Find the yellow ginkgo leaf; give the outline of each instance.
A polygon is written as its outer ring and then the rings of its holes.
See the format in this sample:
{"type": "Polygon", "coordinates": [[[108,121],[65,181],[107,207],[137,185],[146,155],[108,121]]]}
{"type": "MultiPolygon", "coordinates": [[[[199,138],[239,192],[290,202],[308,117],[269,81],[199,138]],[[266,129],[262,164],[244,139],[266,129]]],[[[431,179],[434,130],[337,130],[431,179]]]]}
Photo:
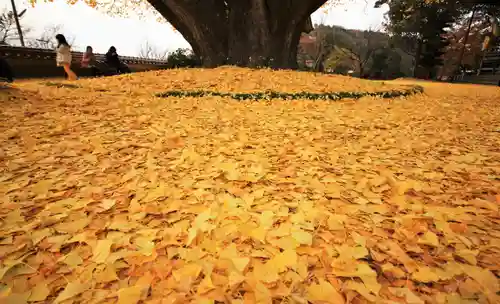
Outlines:
{"type": "Polygon", "coordinates": [[[324,280],[320,279],[318,284],[312,283],[307,289],[307,300],[313,303],[317,303],[319,304],[324,303],[341,304],[345,303],[345,299],[331,284],[324,280]]]}
{"type": "Polygon", "coordinates": [[[191,245],[196,238],[198,234],[198,229],[194,227],[192,227],[188,229],[188,237],[186,241],[186,245],[189,246],[191,245]]]}
{"type": "Polygon", "coordinates": [[[285,271],[289,268],[290,268],[294,269],[297,265],[298,258],[297,255],[296,251],[293,249],[287,249],[273,257],[269,262],[269,264],[273,266],[279,273],[285,271]]]}
{"type": "Polygon", "coordinates": [[[229,286],[232,287],[241,283],[247,279],[242,274],[232,271],[234,272],[230,272],[228,279],[229,286]]]}
{"type": "Polygon", "coordinates": [[[35,194],[40,195],[42,195],[48,193],[49,190],[52,185],[53,182],[50,180],[41,180],[32,186],[32,190],[35,194]]]}
{"type": "Polygon", "coordinates": [[[312,241],[313,239],[311,234],[310,233],[299,229],[300,230],[296,230],[292,231],[291,235],[299,244],[306,245],[312,245],[312,241]]]}
{"type": "Polygon", "coordinates": [[[200,283],[198,286],[197,293],[199,294],[203,294],[208,292],[214,289],[215,287],[210,277],[211,276],[206,276],[200,283]]]}
{"type": "Polygon", "coordinates": [[[266,283],[271,283],[275,282],[279,279],[279,275],[277,271],[274,267],[274,266],[269,263],[263,264],[259,262],[253,262],[253,273],[255,277],[256,280],[266,283]]]}
{"type": "Polygon", "coordinates": [[[413,273],[412,278],[417,281],[425,283],[436,282],[440,280],[440,277],[432,268],[428,267],[419,267],[417,271],[418,272],[413,273]]]}
{"type": "Polygon", "coordinates": [[[436,234],[430,231],[426,231],[423,236],[419,238],[418,243],[421,244],[428,245],[434,247],[439,247],[439,240],[436,234]]]}
{"type": "Polygon", "coordinates": [[[94,279],[99,283],[106,283],[114,281],[119,279],[116,273],[116,271],[112,265],[107,265],[102,271],[98,273],[94,273],[94,279]]]}
{"type": "Polygon", "coordinates": [[[407,304],[423,304],[426,302],[420,298],[416,295],[409,289],[405,287],[406,288],[399,288],[389,287],[389,291],[393,294],[399,297],[405,298],[407,304]]]}
{"type": "Polygon", "coordinates": [[[195,280],[200,274],[203,269],[202,266],[201,266],[197,264],[191,263],[186,265],[179,269],[173,271],[173,275],[175,279],[179,282],[183,280],[190,279],[195,280]]]}
{"type": "Polygon", "coordinates": [[[146,237],[137,237],[134,241],[134,242],[137,246],[139,252],[146,256],[152,256],[155,249],[155,244],[150,238],[146,237]]]}
{"type": "Polygon", "coordinates": [[[77,281],[73,282],[68,283],[64,289],[57,297],[54,301],[55,304],[60,303],[67,300],[72,298],[82,293],[87,290],[91,287],[90,282],[85,283],[81,283],[77,281]]]}
{"type": "Polygon", "coordinates": [[[31,291],[30,297],[29,297],[28,301],[32,302],[45,301],[46,299],[50,294],[50,290],[47,285],[48,284],[42,283],[38,283],[31,291]]]}
{"type": "Polygon", "coordinates": [[[91,221],[91,219],[86,217],[81,219],[69,222],[61,223],[57,225],[54,227],[56,231],[63,233],[75,234],[75,233],[80,231],[86,227],[87,226],[88,226],[91,221]]]}
{"type": "Polygon", "coordinates": [[[121,288],[118,292],[118,304],[136,304],[141,300],[141,296],[144,289],[144,287],[142,286],[130,286],[132,287],[121,288]]]}
{"type": "Polygon", "coordinates": [[[105,199],[103,200],[102,201],[100,205],[101,211],[102,212],[107,211],[116,205],[116,200],[112,199],[105,199]]]}
{"type": "Polygon", "coordinates": [[[71,267],[76,267],[82,264],[83,263],[83,259],[80,256],[76,251],[73,251],[71,252],[65,256],[64,256],[59,260],[71,267]]]}
{"type": "Polygon", "coordinates": [[[261,283],[257,283],[255,286],[254,292],[256,303],[270,303],[272,299],[272,295],[270,291],[265,285],[261,283]]]}
{"type": "Polygon", "coordinates": [[[262,243],[265,243],[266,241],[267,230],[263,227],[258,227],[252,230],[251,229],[250,235],[252,238],[262,243]]]}
{"type": "Polygon", "coordinates": [[[111,240],[98,240],[94,248],[93,249],[93,261],[97,263],[104,263],[110,254],[110,250],[112,245],[113,244],[111,240]]]}
{"type": "Polygon", "coordinates": [[[267,210],[260,214],[259,217],[259,223],[261,227],[268,228],[273,226],[274,221],[273,219],[275,215],[272,211],[267,210]]]}
{"type": "Polygon", "coordinates": [[[479,254],[479,250],[472,250],[466,249],[462,249],[455,252],[455,255],[463,259],[472,265],[476,265],[477,263],[477,255],[479,254]]]}
{"type": "Polygon", "coordinates": [[[232,258],[231,260],[233,264],[237,271],[238,271],[241,273],[243,273],[248,264],[250,260],[248,257],[243,257],[241,258],[232,258]]]}

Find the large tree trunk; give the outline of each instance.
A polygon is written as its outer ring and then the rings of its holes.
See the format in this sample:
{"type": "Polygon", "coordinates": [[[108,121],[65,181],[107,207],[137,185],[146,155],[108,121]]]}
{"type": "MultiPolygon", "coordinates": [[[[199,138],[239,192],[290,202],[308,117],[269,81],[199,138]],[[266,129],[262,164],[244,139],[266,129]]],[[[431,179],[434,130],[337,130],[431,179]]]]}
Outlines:
{"type": "Polygon", "coordinates": [[[268,66],[276,68],[295,68],[297,64],[297,50],[301,33],[307,29],[307,21],[312,13],[328,0],[161,0],[148,0],[185,38],[191,45],[194,51],[201,59],[204,66],[211,67],[226,64],[251,67],[268,66]]]}
{"type": "Polygon", "coordinates": [[[359,78],[365,78],[365,74],[364,76],[365,70],[365,63],[361,58],[360,56],[357,56],[358,60],[357,61],[359,74],[359,78]]]}
{"type": "Polygon", "coordinates": [[[413,72],[413,76],[414,78],[418,78],[420,74],[420,65],[421,57],[422,53],[423,43],[421,38],[418,38],[417,41],[416,51],[415,54],[413,72]]]}
{"type": "Polygon", "coordinates": [[[150,3],[179,31],[190,44],[194,52],[199,56],[202,61],[204,66],[212,67],[224,64],[227,58],[227,30],[226,9],[224,1],[216,0],[151,0],[150,3]]]}

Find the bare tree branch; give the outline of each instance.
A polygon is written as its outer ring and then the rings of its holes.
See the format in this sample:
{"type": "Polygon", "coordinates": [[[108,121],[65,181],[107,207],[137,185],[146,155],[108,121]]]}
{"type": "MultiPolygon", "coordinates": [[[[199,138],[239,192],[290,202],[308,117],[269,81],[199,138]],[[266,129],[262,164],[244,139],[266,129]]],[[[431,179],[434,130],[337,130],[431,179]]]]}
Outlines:
{"type": "Polygon", "coordinates": [[[147,41],[140,47],[139,54],[138,54],[140,58],[162,60],[167,59],[168,55],[168,50],[160,51],[158,48],[147,41]]]}
{"type": "MultiPolygon", "coordinates": [[[[64,29],[62,25],[58,24],[56,25],[52,25],[46,26],[43,32],[37,37],[27,39],[27,44],[29,47],[45,49],[54,49],[57,47],[57,43],[55,39],[55,36],[60,33],[64,33],[64,29]]],[[[74,36],[65,34],[65,36],[69,44],[73,46],[76,39],[74,36]]]]}
{"type": "MultiPolygon", "coordinates": [[[[19,36],[17,31],[16,24],[13,12],[5,9],[0,14],[0,45],[7,45],[11,43],[11,41],[19,39],[19,36]]],[[[22,32],[26,33],[30,32],[30,29],[26,27],[22,27],[22,32]]],[[[20,16],[21,19],[24,16],[20,16]]]]}

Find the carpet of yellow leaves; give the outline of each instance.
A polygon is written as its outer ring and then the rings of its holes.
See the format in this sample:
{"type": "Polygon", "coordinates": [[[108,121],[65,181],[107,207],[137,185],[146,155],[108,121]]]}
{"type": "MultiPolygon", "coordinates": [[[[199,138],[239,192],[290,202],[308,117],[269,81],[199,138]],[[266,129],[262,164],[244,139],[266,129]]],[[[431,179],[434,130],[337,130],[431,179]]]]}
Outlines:
{"type": "Polygon", "coordinates": [[[500,247],[499,191],[500,187],[500,89],[493,87],[422,83],[424,94],[390,100],[363,98],[357,101],[281,101],[243,102],[221,98],[157,98],[152,95],[167,89],[206,89],[232,91],[276,89],[282,91],[380,90],[410,84],[403,82],[371,82],[336,76],[315,76],[304,73],[276,72],[224,68],[216,70],[182,70],[139,74],[77,82],[80,88],[49,87],[38,81],[25,82],[0,92],[0,303],[350,303],[499,303],[500,247]]]}
{"type": "Polygon", "coordinates": [[[112,83],[104,82],[98,79],[82,80],[81,85],[94,90],[98,89],[139,93],[150,92],[153,88],[156,93],[171,90],[208,90],[212,91],[245,93],[259,91],[270,90],[294,93],[304,91],[315,93],[346,91],[356,91],[369,92],[388,91],[405,87],[399,84],[377,81],[360,80],[353,82],[351,77],[336,75],[315,74],[303,72],[257,70],[229,67],[221,67],[215,71],[200,69],[180,69],[149,73],[157,77],[142,77],[132,74],[120,76],[121,81],[116,81],[112,83]]]}

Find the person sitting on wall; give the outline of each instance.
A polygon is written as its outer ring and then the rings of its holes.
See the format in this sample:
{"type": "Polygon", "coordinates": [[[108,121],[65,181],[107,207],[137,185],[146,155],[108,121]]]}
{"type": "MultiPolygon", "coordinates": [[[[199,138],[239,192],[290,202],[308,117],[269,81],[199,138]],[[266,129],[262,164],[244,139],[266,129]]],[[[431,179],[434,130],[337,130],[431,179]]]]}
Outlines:
{"type": "Polygon", "coordinates": [[[111,46],[105,56],[105,63],[110,67],[116,70],[116,73],[120,74],[125,73],[130,73],[130,68],[129,70],[128,66],[121,62],[118,55],[115,47],[111,46]]]}
{"type": "Polygon", "coordinates": [[[0,80],[5,80],[8,82],[13,82],[14,78],[13,72],[11,67],[10,65],[5,58],[1,57],[0,58],[0,80]]]}
{"type": "Polygon", "coordinates": [[[97,67],[97,61],[95,56],[93,52],[93,48],[91,46],[87,46],[86,49],[85,53],[83,55],[81,62],[81,67],[90,69],[91,73],[91,76],[95,77],[101,74],[98,68],[97,67]]]}

